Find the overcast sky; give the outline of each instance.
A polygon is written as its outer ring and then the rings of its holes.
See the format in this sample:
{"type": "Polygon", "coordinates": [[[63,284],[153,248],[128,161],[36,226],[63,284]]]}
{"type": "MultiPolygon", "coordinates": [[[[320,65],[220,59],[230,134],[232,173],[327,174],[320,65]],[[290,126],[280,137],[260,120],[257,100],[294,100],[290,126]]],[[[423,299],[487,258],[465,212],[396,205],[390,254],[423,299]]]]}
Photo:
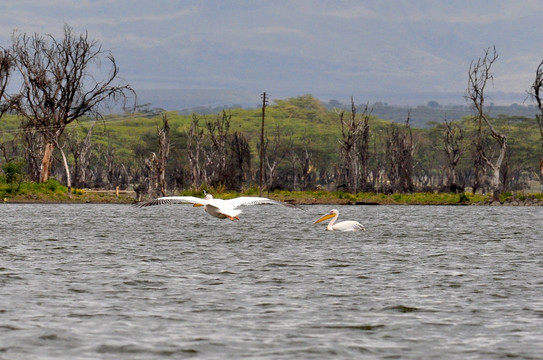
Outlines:
{"type": "Polygon", "coordinates": [[[61,39],[64,22],[79,32],[86,31],[116,58],[123,78],[136,89],[236,89],[258,94],[265,90],[275,98],[286,98],[310,93],[323,100],[336,99],[347,103],[352,95],[359,102],[384,101],[394,103],[408,102],[413,97],[462,103],[467,83],[467,73],[471,61],[483,56],[485,49],[495,45],[499,56],[493,68],[494,84],[487,92],[497,100],[506,92],[508,101],[522,103],[534,77],[537,66],[543,59],[542,1],[458,0],[454,1],[430,0],[371,0],[367,1],[341,0],[207,1],[139,0],[0,0],[0,46],[8,47],[13,32],[50,34],[61,39]]]}

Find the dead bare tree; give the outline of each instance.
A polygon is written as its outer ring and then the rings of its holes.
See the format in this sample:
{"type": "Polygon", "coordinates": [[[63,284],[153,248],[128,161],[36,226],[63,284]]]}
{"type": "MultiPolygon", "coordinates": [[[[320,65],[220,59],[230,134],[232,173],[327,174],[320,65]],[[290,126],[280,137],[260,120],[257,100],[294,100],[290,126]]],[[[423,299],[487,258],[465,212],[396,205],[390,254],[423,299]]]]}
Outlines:
{"type": "Polygon", "coordinates": [[[222,114],[218,114],[214,121],[206,121],[206,126],[211,144],[210,150],[206,152],[207,164],[207,170],[211,173],[210,180],[212,185],[225,185],[227,182],[227,178],[229,175],[227,169],[228,147],[230,123],[231,115],[228,115],[224,110],[222,114]]]}
{"type": "MultiPolygon", "coordinates": [[[[58,40],[51,35],[43,36],[38,34],[32,35],[13,33],[11,50],[15,59],[15,65],[21,76],[22,82],[20,91],[16,98],[16,111],[24,118],[25,128],[35,129],[43,139],[43,146],[39,180],[44,183],[49,178],[54,148],[59,148],[59,140],[67,125],[84,116],[99,116],[99,106],[110,100],[116,102],[127,97],[127,92],[134,93],[129,85],[117,84],[119,69],[111,53],[104,51],[97,42],[88,38],[88,33],[74,35],[71,27],[64,25],[64,39],[58,40]],[[107,75],[102,72],[103,80],[97,80],[103,56],[109,61],[111,67],[107,75]],[[91,73],[91,68],[95,64],[96,73],[91,73]]],[[[66,166],[66,171],[69,179],[69,170],[66,166]]]]}
{"type": "Polygon", "coordinates": [[[386,152],[389,165],[388,170],[388,177],[393,191],[404,193],[414,191],[413,178],[413,154],[415,149],[413,141],[412,132],[409,124],[410,118],[409,113],[407,119],[404,125],[400,125],[392,123],[390,126],[386,141],[386,152]]]}
{"type": "Polygon", "coordinates": [[[475,112],[474,118],[477,123],[477,133],[474,145],[478,155],[484,162],[491,173],[490,180],[490,185],[493,192],[493,196],[494,200],[499,201],[499,196],[503,188],[500,174],[506,155],[508,137],[506,132],[498,132],[485,112],[485,89],[488,82],[494,80],[490,71],[493,64],[498,57],[495,47],[486,49],[483,57],[472,61],[468,73],[468,85],[465,97],[471,104],[475,112]],[[488,128],[490,135],[495,141],[498,147],[498,155],[492,159],[488,150],[483,145],[483,128],[484,124],[488,128]]]}
{"type": "Polygon", "coordinates": [[[361,117],[357,117],[356,107],[352,96],[351,98],[351,111],[349,119],[345,120],[345,111],[340,111],[338,115],[340,121],[342,138],[339,140],[340,144],[340,150],[343,166],[341,169],[341,183],[345,186],[347,191],[351,193],[356,193],[359,188],[359,184],[361,176],[360,159],[364,160],[365,167],[367,172],[367,163],[368,129],[369,113],[367,104],[361,117]],[[359,148],[361,139],[363,139],[362,144],[363,148],[359,148]],[[363,155],[360,150],[364,153],[363,155]]]}
{"type": "MultiPolygon", "coordinates": [[[[536,104],[539,110],[539,113],[535,115],[536,119],[538,125],[541,138],[541,144],[543,148],[543,98],[543,61],[541,61],[536,70],[535,79],[528,93],[536,104]]],[[[540,178],[540,182],[543,182],[543,157],[541,157],[539,164],[540,178]]]]}
{"type": "Polygon", "coordinates": [[[162,117],[162,127],[157,126],[158,140],[159,150],[159,154],[157,157],[153,152],[153,162],[157,179],[158,187],[162,196],[166,196],[166,166],[169,155],[171,144],[170,145],[169,134],[170,130],[169,123],[169,119],[167,114],[163,112],[162,117]]]}
{"type": "Polygon", "coordinates": [[[369,190],[369,178],[368,169],[370,157],[369,145],[370,137],[369,126],[369,122],[371,111],[372,110],[368,110],[368,104],[366,104],[364,110],[362,114],[361,123],[361,127],[362,127],[357,147],[359,167],[359,186],[357,190],[361,190],[365,191],[369,190]]]}
{"type": "Polygon", "coordinates": [[[230,133],[230,121],[232,116],[225,111],[221,111],[213,120],[208,120],[204,115],[205,128],[200,127],[200,117],[193,113],[190,129],[186,132],[187,143],[186,148],[192,179],[192,187],[197,188],[204,184],[215,186],[223,186],[230,189],[241,190],[244,180],[250,176],[251,158],[249,142],[245,136],[238,132],[230,133]]]}
{"type": "Polygon", "coordinates": [[[186,144],[187,155],[189,162],[190,170],[192,177],[192,186],[197,189],[201,185],[202,179],[202,174],[200,160],[201,162],[200,156],[203,150],[202,148],[202,144],[204,137],[204,130],[200,128],[199,123],[199,117],[193,112],[191,124],[189,129],[186,133],[187,139],[187,146],[186,144]]]}

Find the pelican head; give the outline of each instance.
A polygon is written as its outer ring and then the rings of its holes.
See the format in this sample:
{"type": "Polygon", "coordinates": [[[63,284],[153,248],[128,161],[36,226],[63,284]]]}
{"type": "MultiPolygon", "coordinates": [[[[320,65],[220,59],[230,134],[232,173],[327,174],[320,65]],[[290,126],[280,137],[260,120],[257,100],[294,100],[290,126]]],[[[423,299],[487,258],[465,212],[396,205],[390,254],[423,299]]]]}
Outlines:
{"type": "Polygon", "coordinates": [[[338,216],[339,212],[337,209],[332,209],[330,212],[324,215],[320,218],[315,221],[314,224],[319,223],[326,220],[331,218],[336,217],[338,216]]]}
{"type": "MultiPolygon", "coordinates": [[[[203,192],[205,196],[204,199],[205,200],[212,200],[213,198],[214,197],[210,194],[209,194],[204,190],[203,192]]],[[[201,204],[196,203],[192,206],[195,207],[200,207],[205,205],[201,204]]]]}

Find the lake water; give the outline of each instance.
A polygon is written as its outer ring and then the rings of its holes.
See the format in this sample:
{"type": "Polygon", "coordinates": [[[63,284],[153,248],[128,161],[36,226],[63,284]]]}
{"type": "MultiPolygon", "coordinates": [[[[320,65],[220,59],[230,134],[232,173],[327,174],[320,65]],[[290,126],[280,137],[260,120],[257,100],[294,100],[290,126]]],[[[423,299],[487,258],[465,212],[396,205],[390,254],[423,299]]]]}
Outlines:
{"type": "Polygon", "coordinates": [[[138,209],[127,205],[69,204],[0,204],[0,359],[366,359],[541,359],[543,352],[543,207],[365,206],[339,206],[339,220],[357,220],[365,225],[367,232],[337,233],[325,231],[325,223],[313,225],[313,221],[330,210],[331,206],[306,206],[301,210],[269,205],[245,207],[239,222],[216,219],[189,205],[171,205],[138,209]]]}

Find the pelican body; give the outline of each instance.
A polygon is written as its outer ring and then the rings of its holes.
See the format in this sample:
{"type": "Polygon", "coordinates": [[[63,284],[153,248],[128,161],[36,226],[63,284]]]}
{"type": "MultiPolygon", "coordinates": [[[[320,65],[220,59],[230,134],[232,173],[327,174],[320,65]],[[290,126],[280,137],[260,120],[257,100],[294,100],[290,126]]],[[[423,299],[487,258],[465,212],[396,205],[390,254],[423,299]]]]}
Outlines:
{"type": "Polygon", "coordinates": [[[331,231],[341,231],[345,232],[352,231],[366,231],[363,225],[356,221],[343,221],[336,224],[336,221],[340,212],[336,209],[332,209],[329,213],[324,215],[320,218],[315,221],[314,224],[319,223],[328,219],[332,219],[328,224],[326,230],[331,231]]]}
{"type": "Polygon", "coordinates": [[[133,205],[139,207],[144,207],[167,204],[184,203],[193,204],[194,207],[204,206],[204,211],[213,216],[222,219],[228,218],[233,221],[236,220],[240,220],[239,216],[241,211],[238,207],[246,205],[269,204],[279,204],[287,206],[290,206],[290,204],[281,203],[281,202],[261,197],[239,197],[227,200],[221,199],[214,199],[211,194],[206,194],[205,198],[199,198],[191,196],[174,196],[162,197],[133,205]]]}

